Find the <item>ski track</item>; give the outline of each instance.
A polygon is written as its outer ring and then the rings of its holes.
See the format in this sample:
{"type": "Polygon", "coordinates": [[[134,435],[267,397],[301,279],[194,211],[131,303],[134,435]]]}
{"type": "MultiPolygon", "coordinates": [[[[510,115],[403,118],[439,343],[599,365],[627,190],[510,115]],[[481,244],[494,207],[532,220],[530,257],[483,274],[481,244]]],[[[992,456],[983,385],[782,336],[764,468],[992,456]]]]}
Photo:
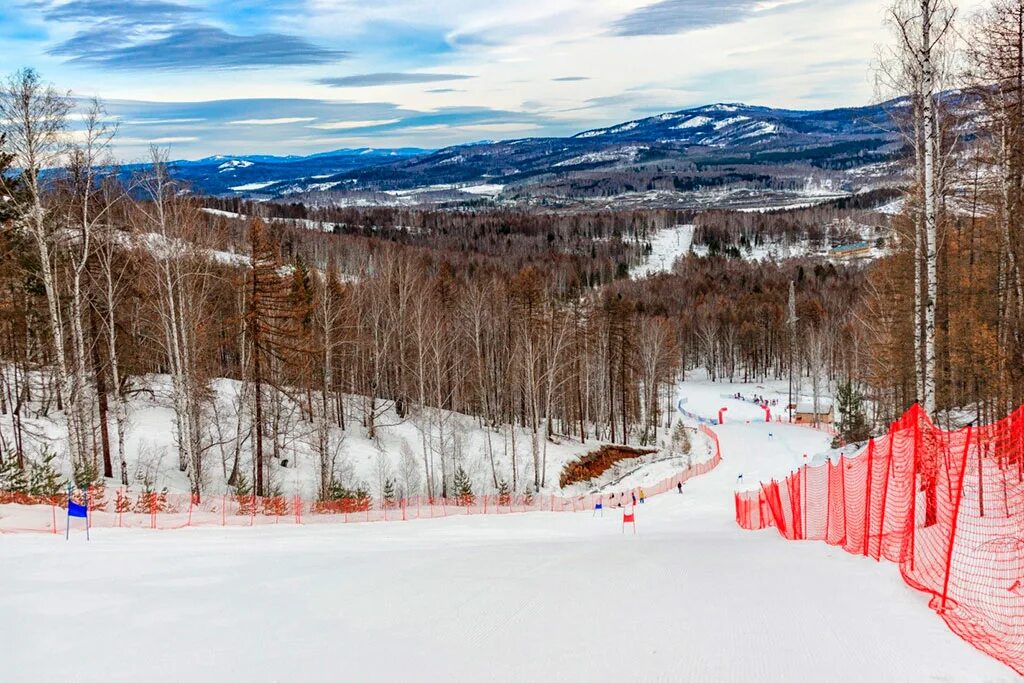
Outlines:
{"type": "MultiPolygon", "coordinates": [[[[732,494],[739,472],[749,485],[799,465],[805,452],[826,449],[828,436],[806,429],[757,421],[758,408],[729,401],[735,419],[718,428],[725,460],[714,472],[686,483],[683,495],[666,493],[637,508],[638,535],[622,533],[620,512],[476,516],[376,524],[165,531],[97,530],[93,541],[28,535],[0,537],[0,642],[4,643],[3,681],[321,681],[606,680],[614,677],[642,681],[1013,681],[1013,672],[958,639],[928,607],[926,597],[903,584],[897,568],[818,543],[787,543],[773,530],[746,533],[735,525],[732,494]]],[[[685,385],[690,409],[708,416],[722,404],[723,385],[685,385]]]]}

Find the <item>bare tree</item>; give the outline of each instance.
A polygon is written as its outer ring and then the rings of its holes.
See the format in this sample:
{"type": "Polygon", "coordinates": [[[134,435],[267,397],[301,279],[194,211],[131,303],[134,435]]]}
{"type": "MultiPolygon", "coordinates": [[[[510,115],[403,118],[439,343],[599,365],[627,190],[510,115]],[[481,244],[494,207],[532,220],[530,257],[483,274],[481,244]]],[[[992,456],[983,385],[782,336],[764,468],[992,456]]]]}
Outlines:
{"type": "Polygon", "coordinates": [[[8,176],[0,176],[7,195],[20,204],[18,213],[24,217],[23,226],[35,245],[39,262],[40,276],[45,292],[51,341],[53,346],[57,386],[61,405],[67,417],[69,455],[73,463],[82,463],[84,458],[72,380],[69,356],[65,342],[65,330],[55,266],[55,242],[60,234],[53,207],[48,206],[47,189],[43,171],[60,165],[66,157],[68,146],[68,116],[73,106],[69,93],[60,93],[52,86],[43,83],[38,73],[30,69],[24,69],[9,77],[0,90],[0,122],[7,145],[14,157],[14,165],[21,169],[19,179],[22,192],[7,190],[8,176]]]}
{"type": "Polygon", "coordinates": [[[914,148],[918,183],[921,194],[921,216],[915,243],[915,292],[918,303],[915,309],[920,318],[917,336],[919,367],[920,400],[928,412],[934,412],[936,404],[936,302],[938,295],[939,216],[944,188],[940,167],[943,151],[940,118],[941,108],[936,100],[940,86],[949,77],[945,69],[953,35],[953,22],[957,12],[948,0],[897,0],[889,7],[888,18],[896,37],[896,44],[883,66],[886,79],[890,85],[900,88],[908,97],[913,109],[914,148]]]}

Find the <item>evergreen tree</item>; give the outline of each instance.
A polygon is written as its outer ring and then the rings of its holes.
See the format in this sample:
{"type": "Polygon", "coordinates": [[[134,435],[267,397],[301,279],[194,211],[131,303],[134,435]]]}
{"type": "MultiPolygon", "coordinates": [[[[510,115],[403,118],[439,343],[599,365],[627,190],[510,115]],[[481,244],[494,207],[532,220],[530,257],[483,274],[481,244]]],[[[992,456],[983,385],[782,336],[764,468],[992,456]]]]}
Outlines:
{"type": "Polygon", "coordinates": [[[391,478],[387,478],[384,483],[383,490],[383,499],[385,507],[394,507],[396,499],[396,489],[394,480],[391,478]]]}
{"type": "Polygon", "coordinates": [[[468,506],[475,504],[475,496],[472,489],[472,485],[469,476],[460,464],[456,470],[454,476],[454,486],[456,493],[457,500],[459,505],[468,506]]]}
{"type": "Polygon", "coordinates": [[[0,494],[24,494],[29,492],[29,488],[25,470],[19,466],[15,458],[8,457],[0,461],[0,494]]]}
{"type": "Polygon", "coordinates": [[[57,454],[44,448],[39,462],[31,463],[29,470],[29,478],[28,483],[29,493],[34,496],[51,497],[60,495],[66,489],[66,483],[60,472],[54,465],[57,454]]]}
{"type": "Polygon", "coordinates": [[[686,454],[690,454],[692,447],[688,431],[682,420],[676,422],[671,435],[671,448],[672,452],[686,454]]]}
{"type": "Polygon", "coordinates": [[[507,506],[511,505],[512,495],[511,489],[508,483],[505,479],[501,479],[498,486],[498,504],[501,506],[507,506]]]}
{"type": "Polygon", "coordinates": [[[849,380],[840,386],[836,395],[836,402],[839,421],[839,433],[833,445],[838,448],[840,440],[844,443],[851,443],[865,441],[870,437],[870,429],[867,423],[863,403],[863,397],[849,380]]]}

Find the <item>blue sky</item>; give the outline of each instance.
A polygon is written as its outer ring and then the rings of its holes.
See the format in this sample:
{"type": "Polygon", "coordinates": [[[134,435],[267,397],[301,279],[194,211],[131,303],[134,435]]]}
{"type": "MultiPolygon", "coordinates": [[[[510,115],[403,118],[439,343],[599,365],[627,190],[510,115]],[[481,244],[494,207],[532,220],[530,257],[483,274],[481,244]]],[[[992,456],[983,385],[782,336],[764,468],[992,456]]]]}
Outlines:
{"type": "Polygon", "coordinates": [[[83,97],[100,96],[120,125],[118,154],[127,161],[140,158],[150,142],[169,147],[174,158],[247,153],[299,154],[346,147],[436,147],[477,140],[565,134],[666,111],[724,100],[800,108],[858,105],[874,97],[869,67],[882,32],[883,0],[382,0],[10,0],[0,5],[0,73],[32,65],[47,79],[83,97]]]}

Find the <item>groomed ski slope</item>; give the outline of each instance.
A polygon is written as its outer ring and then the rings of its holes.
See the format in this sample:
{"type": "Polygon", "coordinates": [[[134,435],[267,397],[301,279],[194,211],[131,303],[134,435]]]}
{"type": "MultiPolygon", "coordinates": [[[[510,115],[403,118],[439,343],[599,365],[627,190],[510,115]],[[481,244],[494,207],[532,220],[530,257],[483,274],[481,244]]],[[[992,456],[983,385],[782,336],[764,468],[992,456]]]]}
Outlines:
{"type": "MultiPolygon", "coordinates": [[[[336,681],[340,680],[495,681],[1012,681],[1013,672],[961,642],[927,607],[925,598],[904,586],[895,567],[852,556],[819,543],[788,543],[772,530],[746,533],[734,525],[732,493],[740,471],[747,482],[799,464],[804,453],[824,450],[828,438],[809,429],[752,422],[761,410],[731,401],[732,421],[719,429],[725,460],[717,470],[686,485],[683,495],[664,494],[637,508],[638,535],[620,533],[620,512],[467,517],[382,524],[150,532],[102,529],[89,544],[78,534],[71,544],[50,536],[0,536],[0,641],[3,645],[0,678],[6,681],[336,681]]],[[[690,409],[721,402],[716,385],[691,401],[690,409]]]]}

